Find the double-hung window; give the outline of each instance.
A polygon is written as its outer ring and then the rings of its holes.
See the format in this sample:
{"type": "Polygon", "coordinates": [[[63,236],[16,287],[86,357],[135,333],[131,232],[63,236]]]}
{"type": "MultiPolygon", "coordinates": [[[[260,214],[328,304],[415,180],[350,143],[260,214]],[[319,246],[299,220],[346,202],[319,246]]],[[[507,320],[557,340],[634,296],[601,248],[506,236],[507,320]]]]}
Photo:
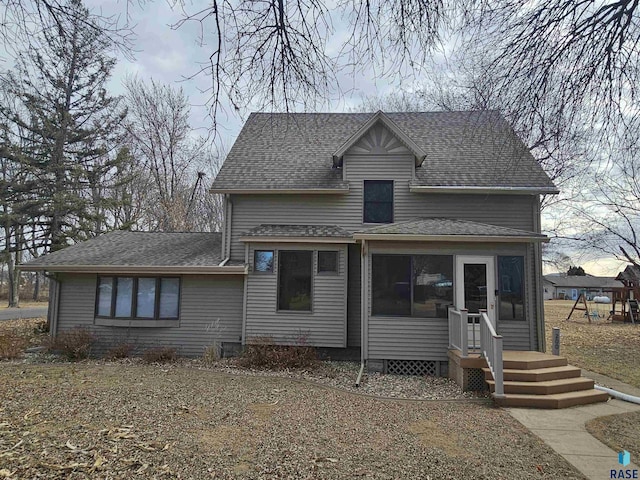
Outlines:
{"type": "Polygon", "coordinates": [[[126,319],[147,319],[174,320],[179,318],[180,279],[168,277],[121,277],[101,276],[98,280],[98,288],[96,306],[96,316],[105,318],[126,319]]]}
{"type": "Polygon", "coordinates": [[[363,199],[364,203],[363,208],[363,223],[385,224],[393,222],[393,181],[389,180],[364,180],[364,186],[363,199]]]}

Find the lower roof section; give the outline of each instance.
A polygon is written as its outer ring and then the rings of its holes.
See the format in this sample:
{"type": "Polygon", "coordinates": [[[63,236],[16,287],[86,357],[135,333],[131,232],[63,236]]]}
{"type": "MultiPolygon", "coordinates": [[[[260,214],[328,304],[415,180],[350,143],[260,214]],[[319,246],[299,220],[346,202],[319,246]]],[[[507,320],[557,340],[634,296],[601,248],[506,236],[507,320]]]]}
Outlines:
{"type": "Polygon", "coordinates": [[[274,243],[272,242],[285,243],[355,243],[350,232],[336,225],[288,225],[262,224],[242,234],[240,240],[244,242],[259,242],[274,243]]]}
{"type": "Polygon", "coordinates": [[[353,233],[354,240],[410,241],[476,242],[530,242],[534,241],[543,242],[549,241],[548,237],[538,233],[464,220],[444,218],[423,218],[383,225],[353,233]]]}
{"type": "Polygon", "coordinates": [[[221,252],[221,234],[216,232],[179,232],[175,233],[114,231],[43,256],[21,265],[19,269],[32,271],[118,273],[159,274],[241,274],[246,273],[246,267],[242,264],[222,263],[221,252]]]}

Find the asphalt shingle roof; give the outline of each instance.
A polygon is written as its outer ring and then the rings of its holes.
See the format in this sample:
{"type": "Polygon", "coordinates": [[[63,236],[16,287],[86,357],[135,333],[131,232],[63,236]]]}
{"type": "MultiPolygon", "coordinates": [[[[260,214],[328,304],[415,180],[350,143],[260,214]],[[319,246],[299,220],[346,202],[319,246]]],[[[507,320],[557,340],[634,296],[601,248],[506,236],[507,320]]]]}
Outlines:
{"type": "MultiPolygon", "coordinates": [[[[269,190],[280,189],[347,188],[341,170],[333,168],[332,154],[371,117],[374,113],[329,113],[309,114],[301,113],[279,114],[251,113],[213,184],[214,189],[248,189],[269,190]]],[[[437,112],[391,113],[385,114],[427,154],[421,167],[417,167],[414,185],[429,186],[460,186],[556,189],[549,178],[500,114],[492,111],[472,111],[468,112],[437,112]]]]}
{"type": "Polygon", "coordinates": [[[262,224],[242,234],[241,236],[248,237],[288,237],[303,238],[308,237],[313,238],[320,237],[325,238],[329,237],[334,238],[351,238],[351,233],[344,229],[336,225],[286,225],[262,224]]]}
{"type": "Polygon", "coordinates": [[[441,236],[494,236],[507,237],[546,238],[544,235],[536,233],[505,227],[486,224],[463,220],[443,218],[424,218],[384,225],[360,231],[359,234],[388,235],[418,235],[441,236]]]}
{"type": "Polygon", "coordinates": [[[67,266],[216,266],[221,262],[221,233],[174,233],[114,231],[33,260],[23,266],[28,267],[67,266]]]}
{"type": "Polygon", "coordinates": [[[586,276],[562,276],[549,275],[544,276],[544,280],[553,284],[557,287],[595,288],[620,288],[624,286],[621,282],[612,277],[586,276]]]}

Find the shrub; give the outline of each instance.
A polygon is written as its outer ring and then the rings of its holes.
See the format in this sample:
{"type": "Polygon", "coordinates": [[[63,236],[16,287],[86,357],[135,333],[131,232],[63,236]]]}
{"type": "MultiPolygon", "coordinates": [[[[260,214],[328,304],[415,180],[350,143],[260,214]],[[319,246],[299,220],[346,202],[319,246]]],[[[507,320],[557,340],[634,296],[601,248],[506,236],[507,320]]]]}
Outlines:
{"type": "Polygon", "coordinates": [[[149,364],[154,363],[163,363],[172,362],[177,360],[177,352],[176,348],[170,347],[154,347],[146,350],[143,354],[142,361],[149,364]]]}
{"type": "Polygon", "coordinates": [[[135,348],[135,345],[125,342],[117,344],[107,350],[104,357],[108,360],[114,360],[126,358],[130,357],[132,353],[135,348]]]}
{"type": "Polygon", "coordinates": [[[81,327],[75,327],[73,329],[59,333],[54,337],[50,337],[47,347],[49,352],[58,353],[65,357],[67,360],[74,361],[84,359],[90,355],[91,349],[97,338],[92,332],[85,328],[81,327]]]}
{"type": "Polygon", "coordinates": [[[258,337],[253,339],[251,343],[246,346],[245,350],[239,360],[240,365],[246,367],[263,367],[275,369],[282,369],[312,367],[316,365],[318,361],[318,357],[315,348],[307,345],[300,341],[295,345],[275,345],[272,337],[258,337]]]}
{"type": "Polygon", "coordinates": [[[211,366],[215,364],[220,358],[219,346],[214,344],[206,347],[202,356],[202,360],[205,366],[211,366]]]}
{"type": "Polygon", "coordinates": [[[13,332],[7,332],[0,334],[0,359],[15,359],[20,357],[23,355],[24,351],[28,344],[28,339],[13,332]]]}

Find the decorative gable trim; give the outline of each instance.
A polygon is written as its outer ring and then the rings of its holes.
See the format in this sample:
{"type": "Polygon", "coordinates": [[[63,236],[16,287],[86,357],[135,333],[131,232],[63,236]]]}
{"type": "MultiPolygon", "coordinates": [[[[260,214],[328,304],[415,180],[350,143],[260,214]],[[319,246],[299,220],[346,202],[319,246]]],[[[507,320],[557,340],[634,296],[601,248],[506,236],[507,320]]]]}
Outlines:
{"type": "Polygon", "coordinates": [[[412,153],[415,158],[415,165],[420,166],[426,157],[426,153],[394,122],[383,112],[379,110],[366,122],[333,153],[333,159],[334,165],[339,165],[345,153],[353,146],[378,122],[379,122],[392,132],[412,153]]]}

